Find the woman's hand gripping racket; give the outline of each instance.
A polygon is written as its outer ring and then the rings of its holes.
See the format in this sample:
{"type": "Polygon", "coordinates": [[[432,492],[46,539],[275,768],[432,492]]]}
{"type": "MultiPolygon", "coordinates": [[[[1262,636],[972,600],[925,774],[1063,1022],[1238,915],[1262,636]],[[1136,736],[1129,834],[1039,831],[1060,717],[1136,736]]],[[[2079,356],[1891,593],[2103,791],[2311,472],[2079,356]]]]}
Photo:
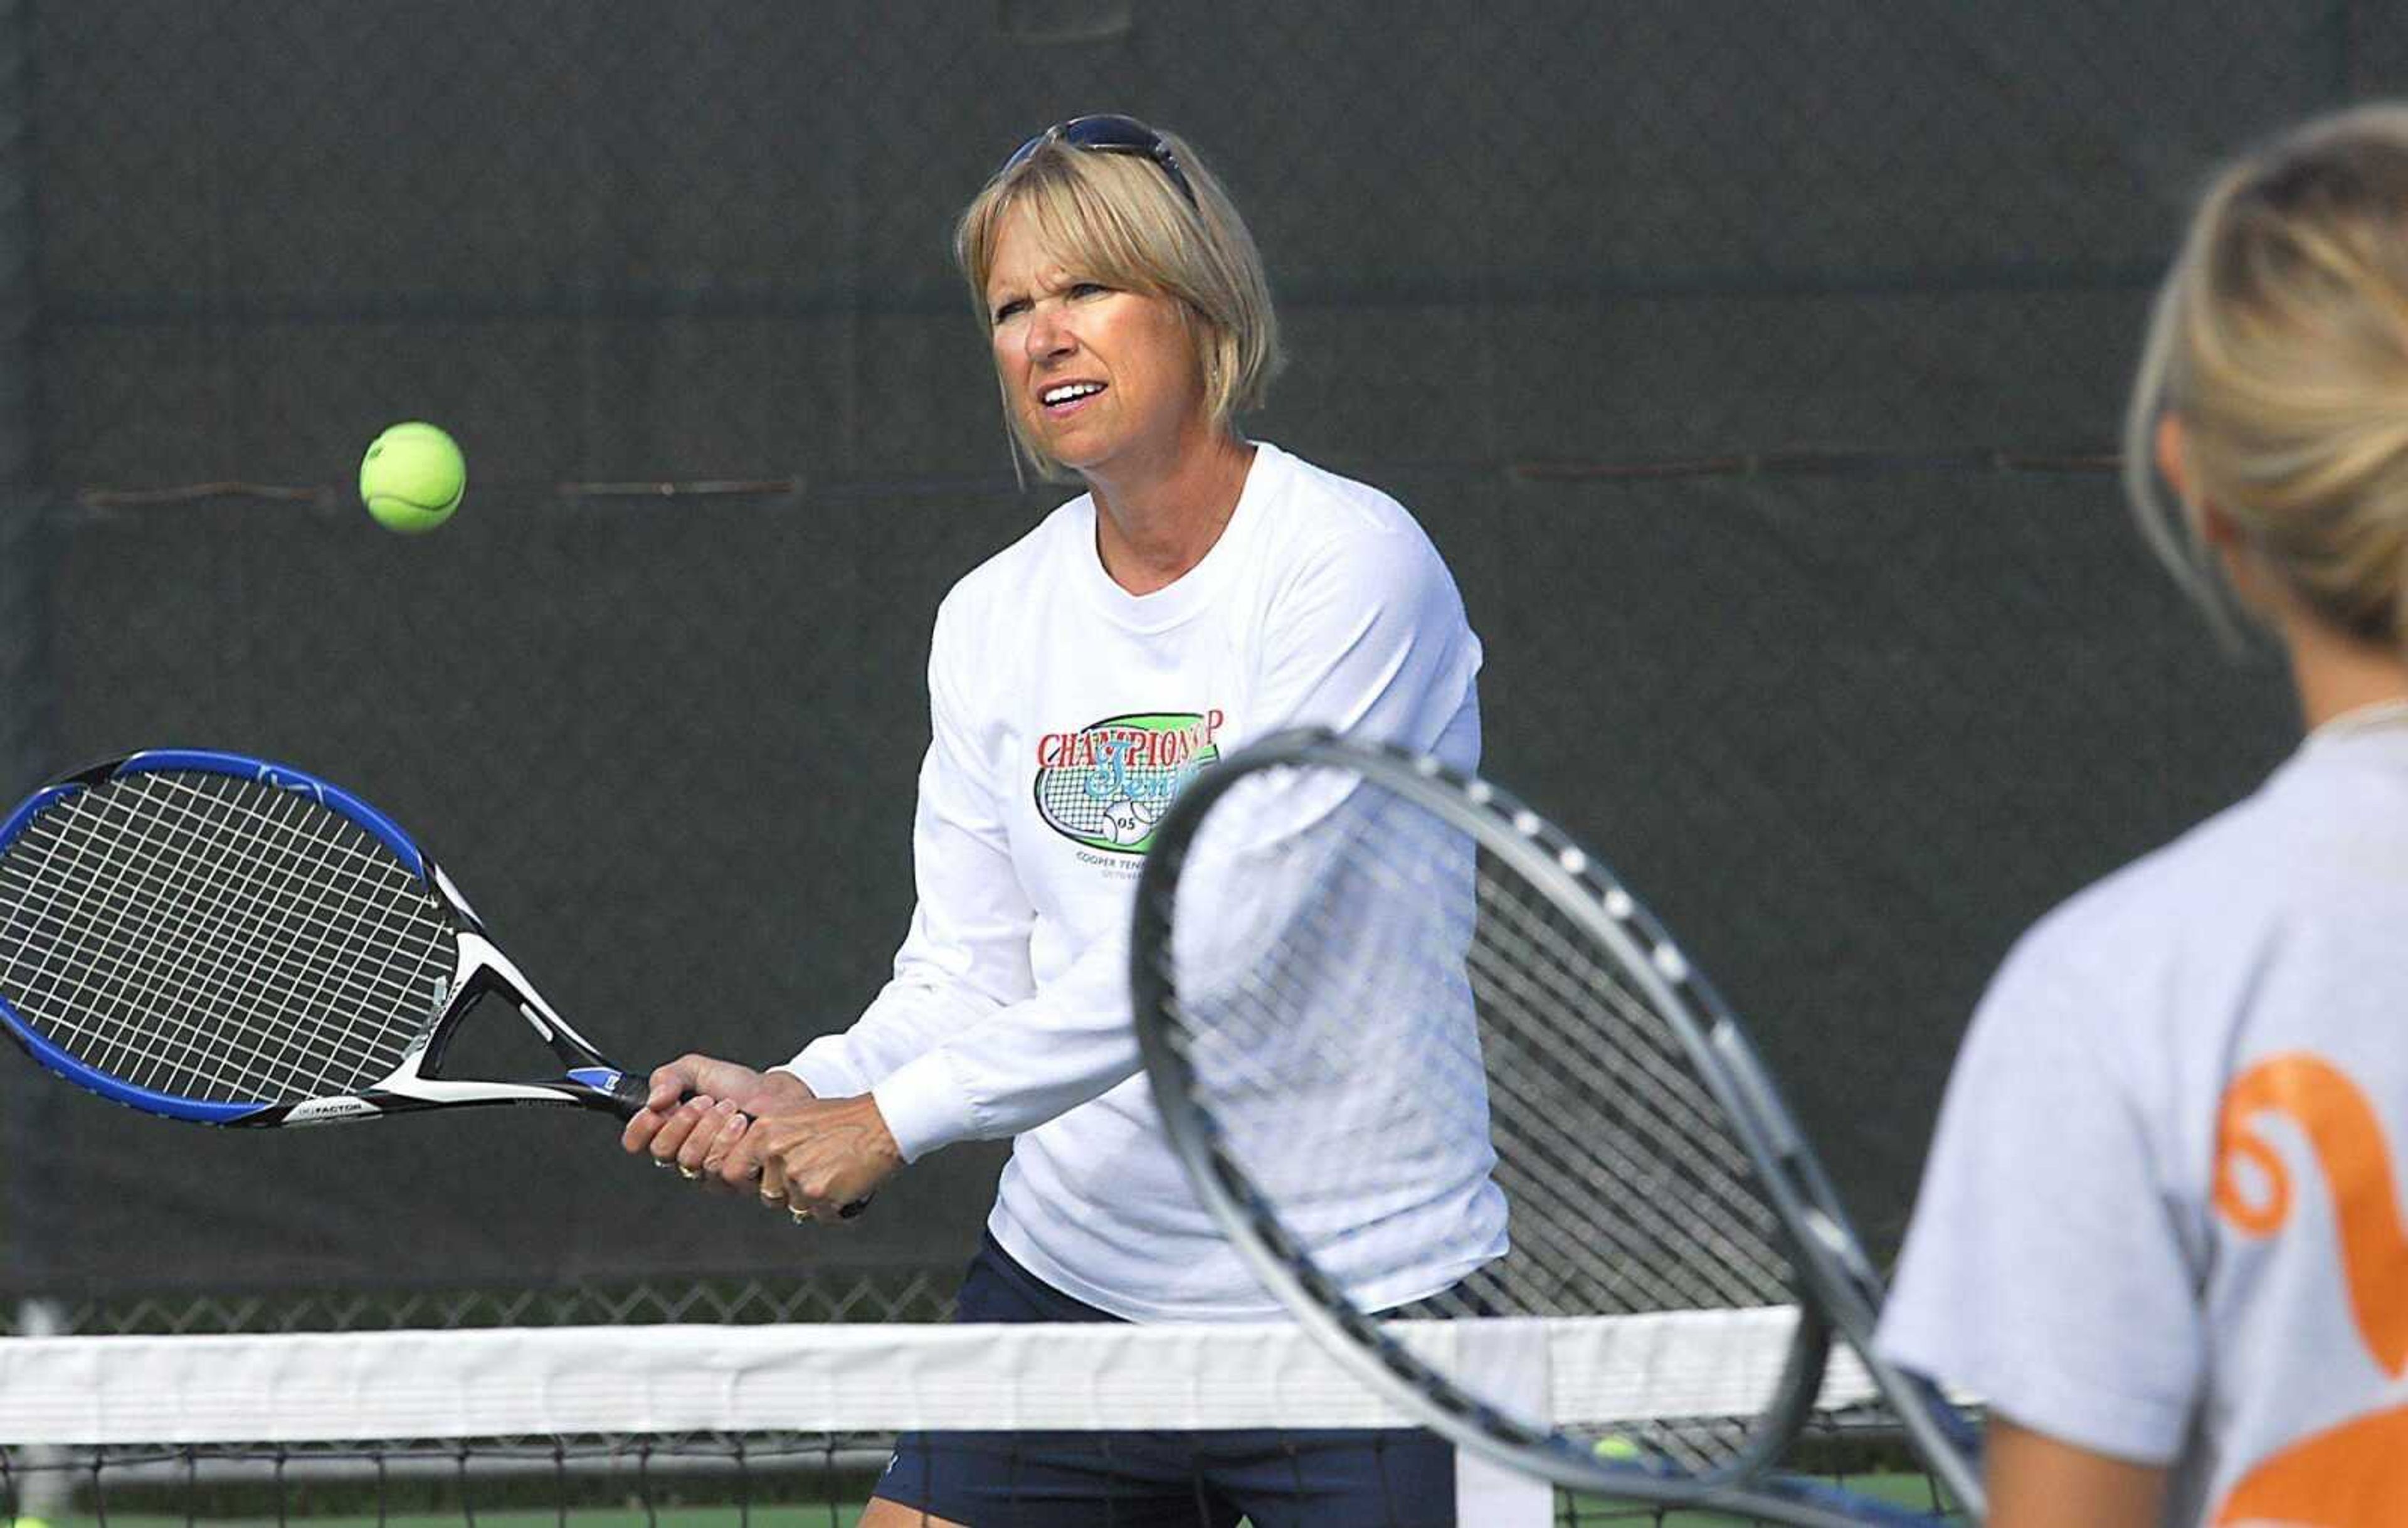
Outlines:
{"type": "Polygon", "coordinates": [[[623,1073],[552,1009],[494,944],[446,873],[389,819],[348,793],[294,769],[225,753],[154,750],[95,766],[41,789],[0,825],[0,1022],[42,1065],[108,1099],[174,1118],[241,1127],[305,1125],[436,1108],[504,1103],[577,1105],[629,1118],[646,1103],[646,1079],[623,1073]],[[436,1075],[463,1018],[487,994],[505,997],[561,1060],[563,1074],[542,1081],[466,1080],[436,1075]]]}
{"type": "Polygon", "coordinates": [[[1598,861],[1501,789],[1402,752],[1304,730],[1264,740],[1197,776],[1163,820],[1142,870],[1133,939],[1134,1013],[1146,1068],[1169,1136],[1199,1194],[1270,1288],[1370,1382],[1455,1442],[1574,1490],[1804,1525],[1932,1520],[1779,1469],[1824,1393],[1834,1330],[1859,1362],[1832,1394],[1885,1405],[1960,1511],[1978,1519],[1982,1504],[1969,1433],[1937,1395],[1880,1360],[1870,1345],[1882,1288],[1822,1171],[1737,1023],[1661,929],[1598,861]],[[1682,1319],[1656,1312],[1716,1312],[1686,1331],[1747,1327],[1771,1341],[1683,1367],[1682,1319]],[[1414,1308],[1454,1321],[1382,1320],[1379,1309],[1428,1292],[1393,1287],[1394,1269],[1443,1265],[1452,1287],[1414,1308]],[[1554,1371],[1498,1361],[1515,1338],[1594,1335],[1595,1347],[1548,1348],[1554,1371]],[[1493,1259],[1495,1212],[1479,1179],[1490,1173],[1504,1194],[1511,1251],[1493,1259]],[[1436,1247],[1430,1228],[1476,1225],[1487,1214],[1488,1238],[1436,1247]]]}

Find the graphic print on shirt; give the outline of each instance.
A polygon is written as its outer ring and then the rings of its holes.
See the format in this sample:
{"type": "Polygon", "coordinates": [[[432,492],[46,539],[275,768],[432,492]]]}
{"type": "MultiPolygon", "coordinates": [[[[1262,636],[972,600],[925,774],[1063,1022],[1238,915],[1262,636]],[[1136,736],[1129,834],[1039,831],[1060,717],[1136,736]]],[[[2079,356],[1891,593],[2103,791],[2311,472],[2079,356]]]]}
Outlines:
{"type": "Polygon", "coordinates": [[[1039,814],[1051,829],[1078,843],[1111,854],[1140,858],[1151,844],[1154,825],[1178,791],[1197,771],[1221,757],[1215,738],[1225,724],[1225,713],[1216,709],[1199,713],[1141,713],[1110,717],[1071,731],[1045,732],[1037,741],[1034,794],[1039,814]]]}
{"type": "MultiPolygon", "coordinates": [[[[2288,1220],[2294,1198],[2289,1166],[2258,1126],[2265,1114],[2282,1115],[2305,1142],[2330,1202],[2341,1246],[2337,1249],[2357,1330],[2369,1357],[2394,1380],[2408,1371],[2408,1227],[2403,1227],[2388,1145],[2380,1119],[2361,1089],[2341,1070],[2311,1053],[2288,1053],[2257,1062],[2229,1084],[2220,1108],[2213,1201],[2219,1217],[2244,1236],[2271,1237],[2288,1220]]],[[[2408,1495],[2408,1406],[2373,1411],[2292,1443],[2254,1465],[2219,1505],[2212,1521],[2218,1524],[2272,1521],[2352,1527],[2397,1522],[2408,1495]]]]}

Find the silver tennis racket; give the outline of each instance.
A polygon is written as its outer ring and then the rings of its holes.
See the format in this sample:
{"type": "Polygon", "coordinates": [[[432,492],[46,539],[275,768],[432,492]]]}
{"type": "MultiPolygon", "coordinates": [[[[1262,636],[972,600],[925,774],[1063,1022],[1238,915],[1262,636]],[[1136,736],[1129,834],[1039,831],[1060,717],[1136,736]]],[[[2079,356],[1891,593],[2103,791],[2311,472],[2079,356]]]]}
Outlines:
{"type": "Polygon", "coordinates": [[[1195,776],[1162,820],[1140,879],[1132,944],[1135,1014],[1145,1066],[1168,1133],[1198,1192],[1269,1288],[1377,1386],[1454,1441],[1565,1486],[1667,1506],[1717,1508],[1784,1523],[1928,1522],[1930,1517],[1781,1469],[1819,1400],[1836,1333],[1961,1513],[1983,1510],[1970,1430],[1934,1392],[1884,1362],[1870,1347],[1882,1287],[1825,1175],[1739,1024],[1659,925],[1594,856],[1505,791],[1414,755],[1307,729],[1263,740],[1195,776]],[[1622,1421],[1549,1416],[1470,1345],[1407,1341],[1414,1324],[1381,1320],[1384,1309],[1429,1292],[1384,1282],[1413,1267],[1440,1270],[1450,1286],[1415,1308],[1463,1320],[1547,1319],[1684,1310],[1795,1309],[1785,1360],[1713,1391],[1698,1413],[1622,1421]]]}

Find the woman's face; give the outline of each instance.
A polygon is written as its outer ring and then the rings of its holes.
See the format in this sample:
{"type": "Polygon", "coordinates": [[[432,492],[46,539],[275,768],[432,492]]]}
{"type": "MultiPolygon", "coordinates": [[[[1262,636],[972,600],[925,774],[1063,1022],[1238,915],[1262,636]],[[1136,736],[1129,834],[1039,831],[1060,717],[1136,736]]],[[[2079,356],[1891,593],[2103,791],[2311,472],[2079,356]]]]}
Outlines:
{"type": "Polygon", "coordinates": [[[1070,469],[1089,476],[1151,461],[1172,462],[1181,451],[1209,440],[1200,367],[1174,298],[1109,287],[1045,248],[1033,213],[1024,206],[1006,214],[985,290],[995,360],[1004,391],[1028,439],[1070,469]]]}

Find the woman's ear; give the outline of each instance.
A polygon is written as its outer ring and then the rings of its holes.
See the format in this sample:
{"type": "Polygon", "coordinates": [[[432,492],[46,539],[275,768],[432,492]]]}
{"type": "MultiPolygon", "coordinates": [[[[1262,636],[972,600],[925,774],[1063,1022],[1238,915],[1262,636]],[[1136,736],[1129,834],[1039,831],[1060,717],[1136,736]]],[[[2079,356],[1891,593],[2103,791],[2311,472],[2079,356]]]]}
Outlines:
{"type": "Polygon", "coordinates": [[[2228,556],[2238,548],[2242,541],[2237,525],[2225,511],[2195,495],[2187,460],[2187,429],[2180,417],[2171,412],[2159,417],[2155,434],[2155,459],[2158,473],[2172,488],[2188,516],[2194,520],[2196,532],[2210,548],[2228,556]]]}
{"type": "Polygon", "coordinates": [[[2187,428],[2179,416],[2169,412],[2159,419],[2155,435],[2155,458],[2159,474],[2174,492],[2196,536],[2219,565],[2226,586],[2243,608],[2261,619],[2270,616],[2281,596],[2280,581],[2267,571],[2239,523],[2224,508],[2196,493],[2187,459],[2187,428]]]}
{"type": "Polygon", "coordinates": [[[2192,501],[2186,456],[2186,429],[2179,416],[2168,411],[2157,420],[2154,440],[2156,465],[2160,477],[2172,488],[2178,499],[2187,504],[2192,501]]]}

